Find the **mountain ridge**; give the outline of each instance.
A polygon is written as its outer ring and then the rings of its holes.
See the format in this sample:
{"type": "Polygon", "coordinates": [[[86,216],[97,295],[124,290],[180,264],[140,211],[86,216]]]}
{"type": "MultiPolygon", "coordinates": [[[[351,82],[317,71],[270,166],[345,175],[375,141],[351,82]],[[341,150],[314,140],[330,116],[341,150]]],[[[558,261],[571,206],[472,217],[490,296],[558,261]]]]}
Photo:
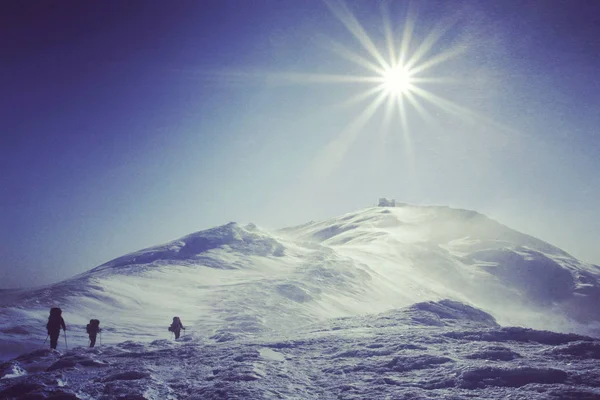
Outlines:
{"type": "Polygon", "coordinates": [[[600,313],[595,305],[600,301],[600,268],[580,261],[551,244],[514,230],[477,212],[441,206],[416,206],[395,203],[395,207],[370,207],[332,218],[270,232],[251,224],[229,223],[118,257],[87,272],[53,285],[7,293],[0,305],[0,313],[5,321],[0,324],[0,331],[26,333],[5,335],[8,344],[26,344],[33,336],[42,336],[48,307],[60,306],[66,311],[71,324],[80,328],[92,316],[115,323],[114,341],[133,335],[139,340],[151,340],[165,334],[155,329],[174,315],[180,315],[185,323],[201,327],[210,336],[237,338],[296,329],[311,322],[387,310],[424,301],[435,301],[446,298],[474,305],[493,315],[503,324],[593,334],[599,331],[600,313]]]}

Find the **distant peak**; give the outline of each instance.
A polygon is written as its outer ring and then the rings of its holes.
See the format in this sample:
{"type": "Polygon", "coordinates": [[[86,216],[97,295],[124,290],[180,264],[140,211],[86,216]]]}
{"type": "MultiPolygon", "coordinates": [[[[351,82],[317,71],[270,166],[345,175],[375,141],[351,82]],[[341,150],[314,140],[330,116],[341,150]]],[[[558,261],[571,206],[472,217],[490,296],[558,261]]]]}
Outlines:
{"type": "Polygon", "coordinates": [[[380,198],[379,200],[378,207],[391,207],[404,206],[408,204],[398,202],[394,199],[380,198]]]}

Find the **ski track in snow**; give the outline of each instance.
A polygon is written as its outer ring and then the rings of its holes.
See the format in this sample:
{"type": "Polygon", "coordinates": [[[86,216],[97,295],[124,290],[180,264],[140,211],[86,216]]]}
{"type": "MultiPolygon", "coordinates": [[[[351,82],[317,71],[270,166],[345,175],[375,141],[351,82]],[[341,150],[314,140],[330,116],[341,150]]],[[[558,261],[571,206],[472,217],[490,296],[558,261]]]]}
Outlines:
{"type": "Polygon", "coordinates": [[[44,329],[50,307],[59,306],[64,310],[69,346],[87,344],[85,326],[91,318],[101,319],[103,346],[95,349],[77,347],[65,352],[65,335],[61,334],[58,347],[64,354],[41,349],[4,363],[0,370],[0,398],[31,399],[143,399],[272,399],[469,399],[598,399],[600,380],[596,375],[600,352],[597,340],[568,333],[597,336],[600,331],[600,267],[582,262],[548,243],[513,230],[475,212],[448,208],[401,205],[369,208],[334,218],[268,233],[252,224],[243,226],[233,223],[189,235],[172,242],[125,255],[61,283],[33,289],[3,290],[0,299],[0,360],[7,360],[39,348],[46,334],[44,329]],[[167,326],[174,315],[180,316],[189,335],[176,342],[168,339],[167,326]],[[499,327],[495,321],[505,326],[514,325],[565,332],[558,333],[499,327]],[[464,304],[476,305],[482,312],[464,304]]]}
{"type": "Polygon", "coordinates": [[[336,319],[309,327],[293,335],[220,342],[189,336],[178,341],[160,340],[145,344],[130,341],[94,349],[76,348],[64,354],[43,349],[0,365],[0,398],[7,399],[237,399],[563,399],[600,399],[600,378],[596,372],[600,354],[600,340],[573,334],[565,334],[519,328],[502,328],[486,313],[454,301],[418,303],[411,307],[379,314],[336,319]],[[24,371],[20,376],[10,375],[17,369],[24,371]]]}

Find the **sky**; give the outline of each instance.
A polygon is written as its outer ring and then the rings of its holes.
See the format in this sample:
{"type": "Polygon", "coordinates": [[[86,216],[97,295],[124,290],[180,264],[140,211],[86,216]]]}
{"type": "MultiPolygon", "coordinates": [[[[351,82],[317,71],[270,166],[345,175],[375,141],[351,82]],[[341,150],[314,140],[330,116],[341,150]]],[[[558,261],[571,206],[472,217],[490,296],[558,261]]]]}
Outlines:
{"type": "Polygon", "coordinates": [[[411,204],[442,205],[477,210],[511,227],[549,242],[585,261],[600,264],[600,132],[600,79],[600,3],[580,0],[430,1],[316,1],[274,0],[78,2],[5,1],[0,6],[0,271],[0,288],[35,286],[60,281],[127,253],[232,221],[273,229],[336,216],[376,204],[380,196],[411,204]],[[384,86],[378,61],[396,60],[408,36],[404,62],[413,61],[412,93],[397,93],[384,86]]]}

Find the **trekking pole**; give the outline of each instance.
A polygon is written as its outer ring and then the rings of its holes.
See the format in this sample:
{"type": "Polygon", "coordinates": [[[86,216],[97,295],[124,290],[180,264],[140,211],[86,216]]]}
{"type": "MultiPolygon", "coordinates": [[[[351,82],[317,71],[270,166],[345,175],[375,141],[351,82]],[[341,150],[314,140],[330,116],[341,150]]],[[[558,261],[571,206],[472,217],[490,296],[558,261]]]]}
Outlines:
{"type": "Polygon", "coordinates": [[[102,334],[100,331],[100,344],[102,347],[102,334]]]}
{"type": "Polygon", "coordinates": [[[49,334],[48,334],[43,343],[41,347],[40,348],[40,349],[43,348],[49,336],[49,334]]]}
{"type": "Polygon", "coordinates": [[[65,344],[67,352],[68,350],[67,337],[66,330],[64,330],[65,344]]]}

